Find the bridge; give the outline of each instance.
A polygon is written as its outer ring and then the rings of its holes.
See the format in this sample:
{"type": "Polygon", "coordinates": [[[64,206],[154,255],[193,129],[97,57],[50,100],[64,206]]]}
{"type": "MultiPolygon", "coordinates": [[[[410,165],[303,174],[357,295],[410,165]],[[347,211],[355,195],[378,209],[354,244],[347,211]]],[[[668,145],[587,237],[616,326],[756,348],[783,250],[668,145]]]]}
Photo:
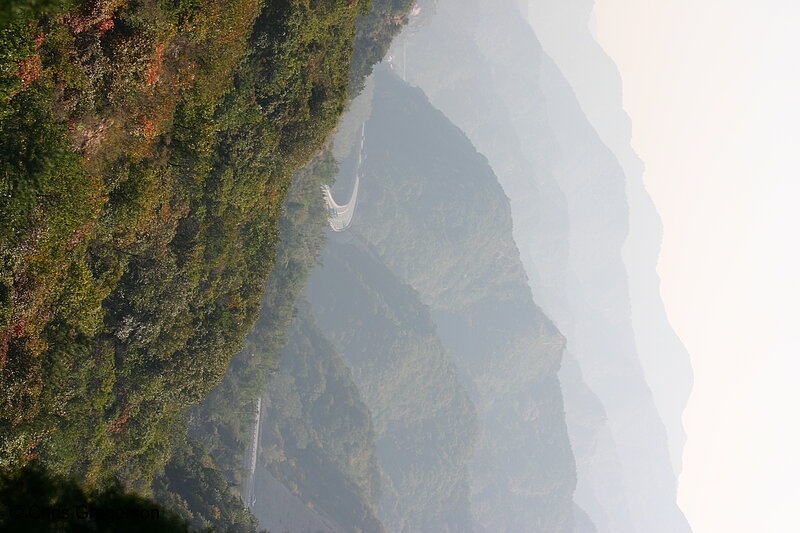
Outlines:
{"type": "Polygon", "coordinates": [[[328,211],[328,222],[332,230],[338,232],[346,230],[351,224],[356,204],[360,182],[360,178],[363,171],[363,163],[365,160],[364,150],[365,130],[365,125],[362,125],[357,167],[353,191],[349,200],[346,204],[342,205],[337,204],[328,185],[322,186],[323,195],[328,211]]]}

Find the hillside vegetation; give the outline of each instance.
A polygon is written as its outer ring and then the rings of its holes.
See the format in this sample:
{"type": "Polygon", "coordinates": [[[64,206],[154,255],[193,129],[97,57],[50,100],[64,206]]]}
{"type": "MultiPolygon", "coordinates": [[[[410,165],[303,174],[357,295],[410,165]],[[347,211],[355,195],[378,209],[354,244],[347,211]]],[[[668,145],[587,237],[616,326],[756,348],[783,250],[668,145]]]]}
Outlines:
{"type": "Polygon", "coordinates": [[[381,485],[378,516],[389,531],[405,533],[469,533],[474,531],[469,502],[469,466],[477,430],[474,407],[442,345],[428,310],[414,290],[397,278],[363,242],[346,242],[346,238],[331,239],[323,257],[323,266],[314,272],[309,283],[308,293],[319,328],[348,364],[363,401],[372,413],[381,485]]]}
{"type": "Polygon", "coordinates": [[[469,139],[429,102],[425,94],[384,69],[376,75],[372,114],[367,125],[367,161],[358,210],[351,230],[371,245],[387,268],[415,290],[423,304],[428,305],[439,339],[476,407],[479,432],[474,458],[470,461],[471,508],[476,520],[485,530],[507,533],[526,531],[569,532],[572,528],[572,494],[576,483],[575,466],[568,437],[558,376],[565,340],[534,302],[513,236],[510,204],[485,157],[476,151],[469,139]]]}
{"type": "MultiPolygon", "coordinates": [[[[16,0],[0,8],[0,387],[0,469],[14,469],[36,460],[58,475],[74,475],[91,485],[121,480],[127,487],[146,492],[159,472],[158,490],[198,526],[226,525],[224,513],[184,497],[186,492],[227,492],[230,477],[222,476],[200,435],[187,439],[186,409],[202,400],[220,381],[258,313],[266,279],[274,264],[283,202],[294,173],[318,151],[345,108],[351,82],[367,75],[379,49],[385,51],[411,2],[366,1],[218,0],[91,0],[16,0]],[[372,48],[352,55],[358,17],[360,31],[372,48]],[[171,483],[189,473],[197,474],[182,489],[171,483]],[[176,449],[182,460],[163,469],[176,449]]],[[[289,298],[264,314],[291,315],[294,297],[289,298]]],[[[276,356],[270,354],[256,380],[262,388],[276,356]]],[[[239,415],[253,397],[252,392],[236,398],[239,415]]],[[[288,323],[266,333],[279,338],[288,323]]]]}
{"type": "Polygon", "coordinates": [[[344,360],[321,333],[310,311],[309,303],[303,302],[289,332],[279,370],[268,387],[261,442],[263,463],[272,475],[313,510],[318,510],[330,517],[345,531],[360,531],[364,533],[383,533],[387,531],[376,517],[380,488],[374,431],[370,412],[362,399],[344,360]]]}

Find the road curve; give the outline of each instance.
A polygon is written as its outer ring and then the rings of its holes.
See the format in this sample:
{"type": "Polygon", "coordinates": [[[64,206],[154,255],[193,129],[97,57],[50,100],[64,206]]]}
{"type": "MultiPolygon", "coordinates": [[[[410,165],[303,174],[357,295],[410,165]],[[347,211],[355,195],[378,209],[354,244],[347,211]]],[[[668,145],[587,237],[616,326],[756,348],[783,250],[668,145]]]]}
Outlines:
{"type": "Polygon", "coordinates": [[[342,205],[337,204],[328,185],[322,186],[324,200],[328,211],[328,222],[332,230],[338,232],[346,230],[351,224],[357,202],[360,179],[363,169],[364,156],[365,124],[362,127],[356,174],[353,191],[349,200],[346,204],[342,205]]]}

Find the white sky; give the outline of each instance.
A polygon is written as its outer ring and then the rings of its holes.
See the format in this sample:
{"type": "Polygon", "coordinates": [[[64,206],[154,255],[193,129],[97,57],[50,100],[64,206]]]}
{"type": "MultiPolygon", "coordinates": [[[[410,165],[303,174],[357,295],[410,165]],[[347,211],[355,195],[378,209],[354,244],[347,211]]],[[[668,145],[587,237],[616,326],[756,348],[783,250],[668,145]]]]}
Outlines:
{"type": "Polygon", "coordinates": [[[689,438],[679,490],[679,502],[697,533],[798,533],[797,507],[800,500],[800,325],[800,182],[797,175],[800,140],[800,2],[785,0],[596,0],[598,40],[619,66],[625,89],[624,104],[634,124],[633,146],[646,163],[645,182],[663,218],[665,233],[659,270],[663,295],[672,324],[691,353],[696,385],[684,418],[689,438]]]}

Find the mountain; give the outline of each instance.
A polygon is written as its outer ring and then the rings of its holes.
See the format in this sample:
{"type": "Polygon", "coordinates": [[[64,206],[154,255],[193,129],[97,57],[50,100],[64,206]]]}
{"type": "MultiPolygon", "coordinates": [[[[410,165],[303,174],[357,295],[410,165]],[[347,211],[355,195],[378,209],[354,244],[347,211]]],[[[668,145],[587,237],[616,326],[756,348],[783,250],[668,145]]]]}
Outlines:
{"type": "Polygon", "coordinates": [[[73,476],[90,486],[116,483],[167,502],[194,527],[252,531],[256,527],[239,496],[244,442],[256,398],[264,388],[304,277],[281,277],[282,285],[263,313],[275,328],[267,333],[270,344],[253,364],[228,365],[257,317],[266,281],[275,263],[284,198],[297,171],[323,147],[350,99],[404,22],[411,0],[337,1],[318,3],[201,0],[188,2],[51,1],[31,2],[12,0],[0,12],[0,217],[0,468],[12,471],[36,459],[56,474],[73,476]],[[214,396],[201,408],[196,408],[229,372],[236,377],[227,397],[214,396]]]}
{"type": "Polygon", "coordinates": [[[481,432],[472,465],[471,502],[477,524],[483,531],[569,531],[571,527],[574,463],[567,436],[557,375],[564,340],[533,300],[512,234],[511,212],[505,196],[485,158],[476,151],[465,135],[428,102],[424,94],[385,71],[377,73],[372,115],[367,123],[366,164],[359,206],[351,232],[368,241],[391,270],[412,286],[430,309],[445,348],[477,409],[481,432]]]}
{"type": "MultiPolygon", "coordinates": [[[[360,531],[364,533],[384,533],[384,529],[375,516],[379,493],[379,476],[375,446],[375,438],[369,410],[363,402],[344,362],[316,327],[308,304],[304,302],[300,307],[287,337],[278,371],[271,380],[263,401],[262,425],[260,441],[262,463],[268,474],[304,503],[304,508],[324,516],[342,531],[360,531]]],[[[260,526],[270,529],[287,528],[297,532],[297,524],[276,524],[274,518],[281,515],[283,504],[280,498],[270,498],[262,483],[258,482],[255,487],[256,504],[253,509],[260,520],[260,526]]]]}
{"type": "Polygon", "coordinates": [[[243,0],[12,0],[0,10],[0,309],[0,485],[8,493],[30,476],[52,488],[66,479],[73,494],[90,500],[112,494],[147,506],[152,496],[178,528],[251,532],[260,527],[304,533],[598,533],[681,533],[689,529],[675,503],[675,470],[682,440],[678,416],[688,388],[684,353],[665,318],[653,269],[660,228],[641,183],[641,167],[628,146],[628,122],[618,109],[618,80],[612,77],[597,99],[569,87],[612,68],[579,23],[589,4],[568,0],[557,7],[530,0],[338,0],[302,2],[243,0]],[[352,227],[343,233],[325,233],[335,211],[319,193],[348,194],[359,186],[352,227]],[[556,22],[598,62],[595,70],[558,45],[556,22]],[[544,53],[526,13],[539,25],[568,76],[544,53]],[[385,65],[369,76],[407,20],[411,25],[385,65]],[[621,253],[629,231],[628,197],[642,224],[621,253]],[[667,375],[679,388],[667,391],[667,375]]]}
{"type": "Polygon", "coordinates": [[[311,277],[307,292],[320,329],[333,344],[349,366],[362,398],[372,413],[376,439],[378,463],[381,473],[381,495],[377,515],[390,532],[472,532],[469,499],[468,468],[477,429],[474,408],[458,379],[455,368],[443,348],[428,310],[413,289],[394,276],[366,245],[332,238],[322,258],[324,264],[311,277]]]}
{"type": "Polygon", "coordinates": [[[171,7],[154,3],[82,5],[57,17],[18,21],[13,27],[22,54],[29,54],[37,75],[8,82],[11,96],[2,103],[2,191],[0,232],[3,271],[1,343],[0,465],[13,466],[36,454],[57,471],[95,479],[113,475],[141,490],[168,456],[172,429],[187,407],[200,401],[221,379],[230,360],[257,315],[262,288],[274,258],[282,200],[293,172],[314,154],[338,120],[347,96],[357,6],[344,1],[317,8],[242,0],[235,2],[206,2],[204,11],[185,3],[171,7]]]}
{"type": "Polygon", "coordinates": [[[630,290],[621,252],[628,231],[627,178],[612,152],[603,143],[582,112],[572,90],[550,58],[545,55],[526,18],[524,2],[471,0],[465,3],[443,0],[425,5],[432,13],[409,28],[392,49],[392,64],[410,83],[420,86],[453,123],[462,128],[478,149],[487,156],[510,200],[514,219],[514,237],[520,249],[534,297],[567,338],[567,359],[574,358],[580,370],[562,374],[568,423],[579,470],[576,500],[601,531],[688,531],[688,524],[676,504],[675,474],[671,464],[667,434],[641,367],[631,319],[630,290]]]}
{"type": "Polygon", "coordinates": [[[557,1],[531,0],[529,4],[529,20],[547,53],[552,57],[572,87],[584,113],[602,141],[615,155],[626,175],[626,185],[631,224],[622,251],[628,275],[633,324],[638,353],[647,382],[653,392],[654,400],[667,429],[671,456],[676,475],[680,473],[685,435],[681,419],[692,384],[692,372],[688,353],[669,324],[659,292],[660,282],[656,269],[662,234],[661,220],[644,186],[643,177],[644,166],[631,147],[631,123],[622,106],[622,81],[615,64],[595,40],[590,28],[593,2],[582,0],[557,1]]]}

